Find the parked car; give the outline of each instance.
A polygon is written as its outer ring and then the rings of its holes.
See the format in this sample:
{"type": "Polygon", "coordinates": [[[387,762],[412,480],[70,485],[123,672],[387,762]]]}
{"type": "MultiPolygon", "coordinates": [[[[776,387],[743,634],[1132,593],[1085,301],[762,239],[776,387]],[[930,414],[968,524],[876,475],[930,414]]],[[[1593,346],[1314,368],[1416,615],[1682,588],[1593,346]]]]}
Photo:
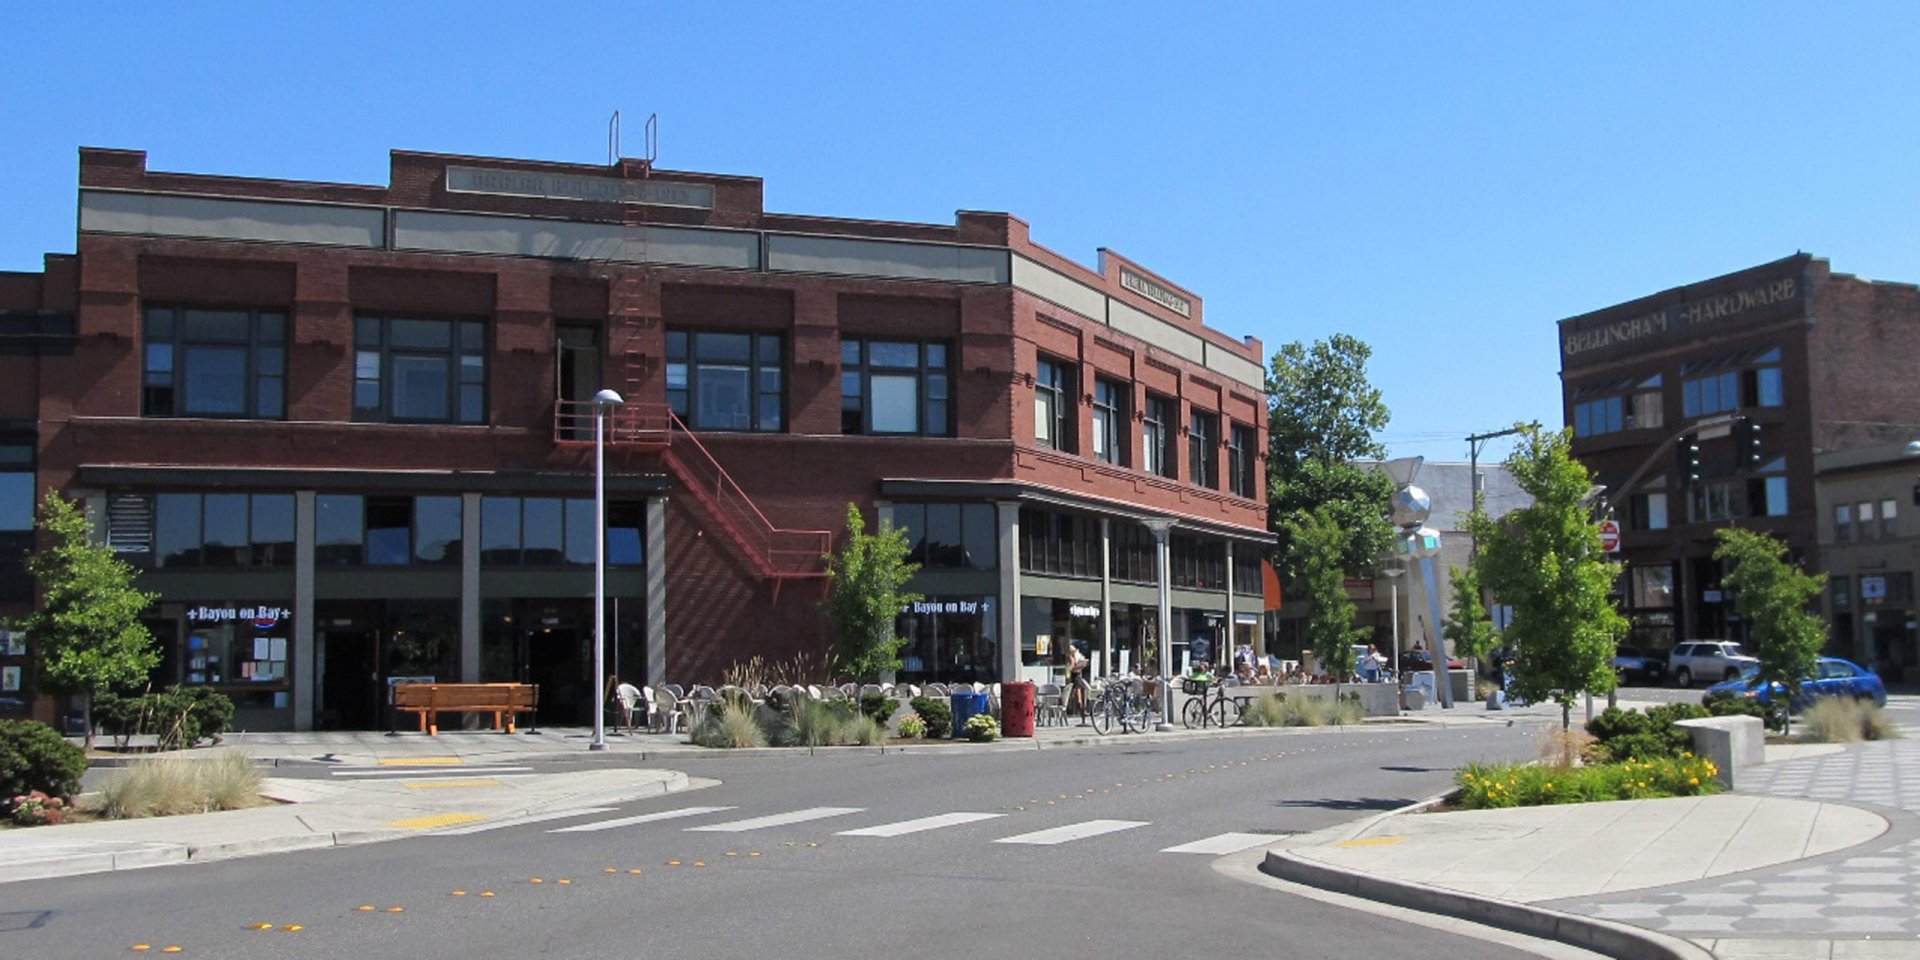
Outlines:
{"type": "Polygon", "coordinates": [[[1669,654],[1667,667],[1677,685],[1682,688],[1690,688],[1695,678],[1714,680],[1730,680],[1739,676],[1742,671],[1758,663],[1757,659],[1745,653],[1737,642],[1695,640],[1679,643],[1669,654]]]}
{"type": "Polygon", "coordinates": [[[1636,680],[1655,686],[1662,684],[1666,674],[1666,661],[1664,657],[1649,653],[1631,645],[1619,645],[1613,660],[1613,667],[1622,684],[1636,680]]]}
{"type": "MultiPolygon", "coordinates": [[[[1795,711],[1802,709],[1815,698],[1829,696],[1869,700],[1883,707],[1886,702],[1886,687],[1877,675],[1850,661],[1841,658],[1819,657],[1813,675],[1802,680],[1801,693],[1790,706],[1795,711]]],[[[1747,668],[1736,678],[1713,685],[1706,694],[1710,697],[1719,694],[1742,696],[1770,705],[1775,695],[1784,695],[1782,684],[1756,684],[1756,666],[1747,668]]]]}
{"type": "MultiPolygon", "coordinates": [[[[1400,670],[1403,674],[1412,672],[1429,671],[1433,669],[1430,653],[1424,649],[1403,652],[1400,657],[1400,670]]],[[[1458,658],[1450,657],[1448,662],[1449,669],[1460,670],[1467,669],[1466,663],[1458,658]]]]}

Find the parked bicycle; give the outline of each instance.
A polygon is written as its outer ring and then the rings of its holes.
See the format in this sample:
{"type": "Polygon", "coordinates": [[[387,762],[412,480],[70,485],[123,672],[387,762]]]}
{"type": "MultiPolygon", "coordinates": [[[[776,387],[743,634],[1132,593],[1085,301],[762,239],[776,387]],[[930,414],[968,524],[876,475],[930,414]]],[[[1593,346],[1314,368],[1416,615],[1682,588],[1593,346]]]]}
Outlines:
{"type": "Polygon", "coordinates": [[[1109,679],[1090,706],[1091,722],[1096,733],[1106,735],[1117,725],[1125,732],[1150,729],[1156,708],[1155,697],[1149,694],[1145,678],[1128,676],[1109,679]]]}
{"type": "Polygon", "coordinates": [[[1214,725],[1225,727],[1236,725],[1239,719],[1239,702],[1226,693],[1226,678],[1210,680],[1185,677],[1182,681],[1182,692],[1189,696],[1181,711],[1183,725],[1190,729],[1214,725]]]}

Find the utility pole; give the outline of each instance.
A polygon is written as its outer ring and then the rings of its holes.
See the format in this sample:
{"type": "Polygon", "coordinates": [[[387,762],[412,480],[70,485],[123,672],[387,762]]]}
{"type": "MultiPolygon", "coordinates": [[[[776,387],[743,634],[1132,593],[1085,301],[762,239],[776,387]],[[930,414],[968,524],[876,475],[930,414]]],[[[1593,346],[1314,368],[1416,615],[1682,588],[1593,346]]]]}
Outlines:
{"type": "MultiPolygon", "coordinates": [[[[1505,429],[1481,434],[1469,435],[1466,439],[1469,444],[1470,472],[1469,480],[1470,488],[1470,512],[1477,516],[1480,512],[1482,495],[1480,479],[1477,468],[1478,453],[1484,443],[1489,440],[1522,432],[1525,427],[1518,425],[1505,429]]],[[[1470,538],[1470,561],[1477,553],[1477,537],[1470,528],[1469,532],[1470,538]]],[[[1529,426],[1536,428],[1540,425],[1537,421],[1529,426]]]]}

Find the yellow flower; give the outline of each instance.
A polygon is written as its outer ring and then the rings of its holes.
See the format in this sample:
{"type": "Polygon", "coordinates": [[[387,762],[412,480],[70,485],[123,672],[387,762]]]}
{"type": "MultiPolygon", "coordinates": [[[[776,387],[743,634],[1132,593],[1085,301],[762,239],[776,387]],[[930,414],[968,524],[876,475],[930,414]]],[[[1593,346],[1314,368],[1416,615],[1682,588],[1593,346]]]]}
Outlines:
{"type": "Polygon", "coordinates": [[[1693,786],[1698,786],[1700,780],[1696,777],[1691,777],[1693,778],[1689,778],[1689,784],[1693,786]]]}

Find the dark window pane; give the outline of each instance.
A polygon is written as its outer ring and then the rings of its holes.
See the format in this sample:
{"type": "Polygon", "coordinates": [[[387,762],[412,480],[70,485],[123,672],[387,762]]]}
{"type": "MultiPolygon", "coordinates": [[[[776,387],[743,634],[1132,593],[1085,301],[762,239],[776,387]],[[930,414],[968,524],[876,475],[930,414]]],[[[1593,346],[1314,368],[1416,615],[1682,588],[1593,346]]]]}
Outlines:
{"type": "Polygon", "coordinates": [[[412,521],[413,505],[410,497],[368,497],[365,504],[366,540],[366,563],[370,565],[408,565],[411,561],[412,521]]]}
{"type": "Polygon", "coordinates": [[[947,349],[945,344],[926,344],[926,366],[931,369],[944,369],[947,365],[947,349]]]}
{"type": "Polygon", "coordinates": [[[683,360],[688,359],[688,334],[682,331],[669,331],[666,335],[666,347],[668,359],[683,360]]]}
{"type": "Polygon", "coordinates": [[[393,416],[397,419],[445,421],[449,413],[449,381],[448,358],[395,354],[391,359],[393,385],[391,407],[393,416]]]}
{"type": "Polygon", "coordinates": [[[362,497],[355,495],[321,494],[316,499],[316,561],[321,564],[342,565],[358,565],[362,558],[364,501],[362,497]]]}
{"type": "Polygon", "coordinates": [[[529,498],[524,501],[524,517],[523,538],[526,563],[530,565],[556,565],[564,561],[563,543],[564,530],[562,501],[552,498],[529,498]]]}
{"type": "Polygon", "coordinates": [[[877,367],[917,367],[919,363],[919,346],[913,343],[881,342],[877,341],[869,344],[869,365],[877,367]]]}
{"type": "Polygon", "coordinates": [[[169,343],[148,343],[145,354],[145,369],[149,374],[160,373],[170,373],[173,369],[173,345],[169,343]]]}
{"type": "Polygon", "coordinates": [[[388,334],[389,346],[396,349],[432,349],[445,350],[451,347],[452,324],[447,321],[435,320],[397,319],[389,320],[388,334]]]}
{"type": "Polygon", "coordinates": [[[266,376],[279,376],[284,374],[285,352],[283,348],[277,347],[262,347],[257,351],[258,363],[258,374],[266,376]]]}
{"type": "Polygon", "coordinates": [[[751,359],[751,336],[743,334],[700,333],[696,335],[697,359],[703,361],[735,361],[744,363],[751,359]]]}
{"type": "Polygon", "coordinates": [[[155,498],[155,536],[154,549],[155,565],[159,567],[178,566],[198,566],[201,562],[201,497],[197,494],[158,494],[155,498]]]}
{"type": "Polygon", "coordinates": [[[926,506],[919,504],[896,504],[893,509],[893,528],[902,531],[905,536],[909,549],[909,558],[914,562],[925,563],[926,506]]]}
{"type": "Polygon", "coordinates": [[[185,389],[183,411],[188,414],[213,415],[234,415],[246,413],[247,385],[247,350],[241,347],[190,346],[184,352],[183,382],[185,389]]]}
{"type": "Polygon", "coordinates": [[[645,504],[637,502],[613,502],[607,504],[607,522],[608,530],[607,561],[610,565],[625,566],[638,566],[644,564],[644,550],[643,531],[645,523],[645,504]]]}
{"type": "Polygon", "coordinates": [[[291,565],[293,558],[295,515],[294,497],[290,494],[256,494],[251,497],[251,539],[253,546],[253,563],[257,566],[272,566],[291,565]]]}
{"type": "Polygon", "coordinates": [[[782,429],[782,411],[781,398],[777,395],[761,395],[759,402],[759,418],[758,429],[765,431],[778,431],[782,429]]]}
{"type": "Polygon", "coordinates": [[[247,494],[207,494],[203,501],[204,556],[206,565],[228,567],[246,565],[249,561],[248,549],[250,542],[248,527],[250,512],[247,494]]]}
{"type": "Polygon", "coordinates": [[[782,340],[779,336],[769,335],[763,335],[756,338],[756,358],[760,364],[776,367],[781,363],[782,340]]]}
{"type": "Polygon", "coordinates": [[[174,310],[165,308],[153,308],[146,312],[145,336],[150,340],[160,340],[171,341],[174,335],[174,310]]]}
{"type": "Polygon", "coordinates": [[[277,378],[263,378],[258,381],[257,415],[264,418],[276,418],[284,415],[284,379],[277,378]]]}
{"type": "Polygon", "coordinates": [[[962,539],[967,565],[976,570],[997,569],[997,521],[995,508],[988,504],[967,504],[962,507],[962,539]]]}
{"type": "Polygon", "coordinates": [[[842,340],[842,365],[859,365],[861,361],[861,342],[857,340],[842,340]]]}
{"type": "Polygon", "coordinates": [[[183,314],[181,335],[184,339],[198,341],[223,341],[245,343],[250,339],[250,315],[245,311],[185,310],[183,314]]]}
{"type": "Polygon", "coordinates": [[[744,367],[727,367],[702,365],[699,369],[698,404],[695,423],[703,429],[724,430],[745,430],[751,426],[749,401],[750,389],[748,369],[744,367]]]}
{"type": "Polygon", "coordinates": [[[460,323],[460,347],[462,351],[473,352],[482,352],[485,348],[485,327],[482,323],[470,321],[460,323]]]}
{"type": "Polygon", "coordinates": [[[462,384],[460,388],[460,422],[465,423],[481,423],[485,422],[484,392],[483,387],[477,384],[462,384]]]}
{"type": "Polygon", "coordinates": [[[263,343],[279,344],[285,341],[285,316],[279,313],[269,312],[263,312],[258,315],[258,339],[263,343]]]}
{"type": "Polygon", "coordinates": [[[35,504],[35,474],[26,472],[0,473],[0,531],[28,531],[33,529],[35,504]]]}
{"type": "Polygon", "coordinates": [[[461,526],[461,499],[456,496],[421,496],[414,500],[414,517],[416,533],[414,557],[420,563],[430,565],[457,565],[460,561],[461,526]]]}
{"type": "Polygon", "coordinates": [[[960,524],[960,505],[950,504],[930,504],[927,508],[927,528],[926,565],[933,567],[949,568],[964,566],[960,524]]]}
{"type": "Polygon", "coordinates": [[[355,344],[359,347],[379,347],[382,341],[381,332],[382,323],[378,318],[366,317],[358,317],[355,322],[355,344]]]}
{"type": "Polygon", "coordinates": [[[595,506],[593,500],[568,499],[565,503],[565,547],[566,559],[569,563],[582,564],[593,564],[594,557],[595,506]]]}
{"type": "Polygon", "coordinates": [[[482,502],[482,530],[481,557],[483,565],[516,565],[520,563],[521,531],[521,500],[513,497],[483,497],[482,502]]]}

